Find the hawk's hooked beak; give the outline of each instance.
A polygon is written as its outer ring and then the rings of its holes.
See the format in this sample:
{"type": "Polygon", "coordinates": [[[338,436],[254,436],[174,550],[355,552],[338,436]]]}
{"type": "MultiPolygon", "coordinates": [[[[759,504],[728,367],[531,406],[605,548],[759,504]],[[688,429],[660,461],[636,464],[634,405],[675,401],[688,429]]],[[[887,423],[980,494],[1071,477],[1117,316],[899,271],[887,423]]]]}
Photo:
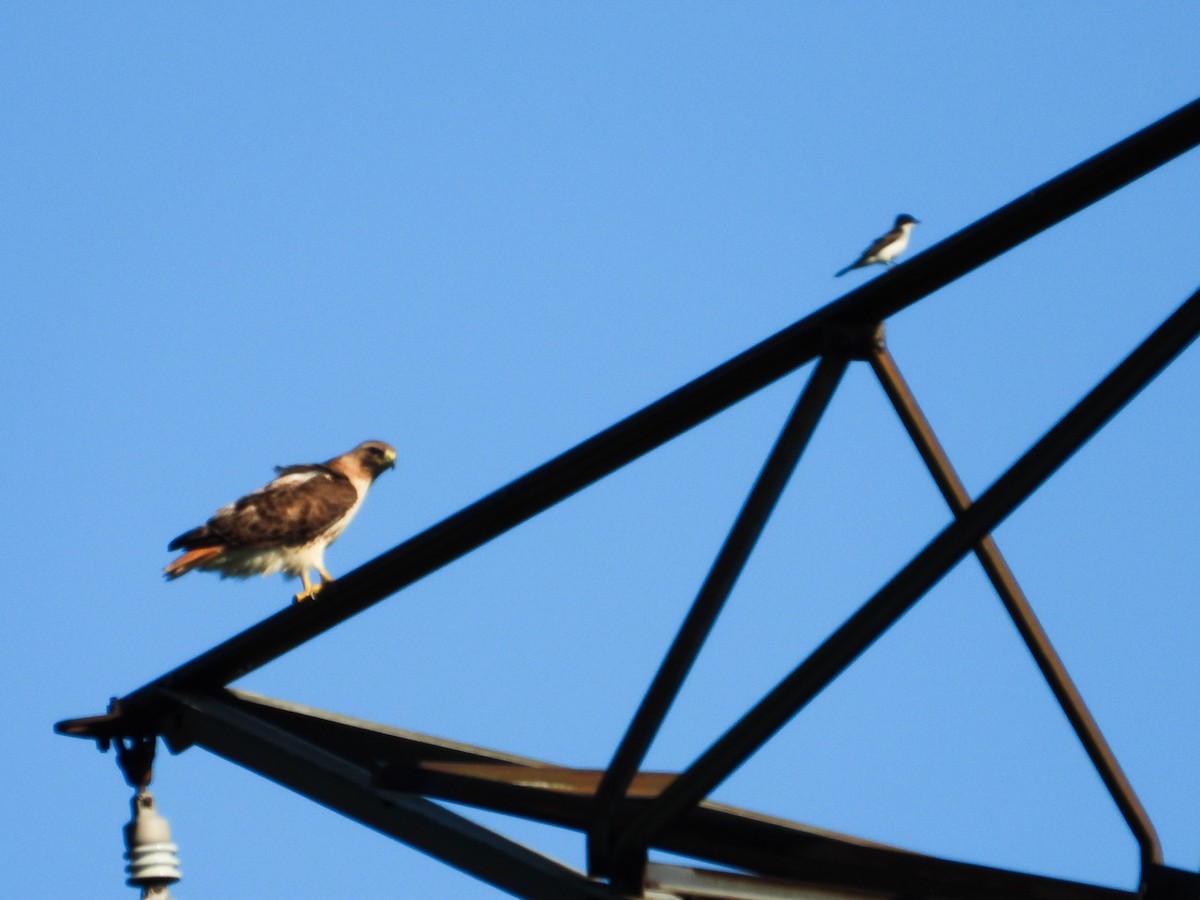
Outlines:
{"type": "Polygon", "coordinates": [[[395,450],[389,448],[384,454],[384,458],[387,464],[387,468],[395,468],[397,455],[395,450]]]}

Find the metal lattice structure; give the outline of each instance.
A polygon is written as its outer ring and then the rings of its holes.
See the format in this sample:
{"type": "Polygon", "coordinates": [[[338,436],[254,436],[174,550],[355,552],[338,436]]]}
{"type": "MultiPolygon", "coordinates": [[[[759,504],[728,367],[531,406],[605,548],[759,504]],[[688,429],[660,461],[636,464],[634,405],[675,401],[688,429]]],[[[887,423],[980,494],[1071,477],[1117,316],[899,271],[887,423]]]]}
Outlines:
{"type": "Polygon", "coordinates": [[[59,733],[118,745],[122,762],[136,756],[145,767],[160,736],[176,752],[199,745],[519,897],[558,900],[562,898],[843,896],[846,891],[896,898],[1102,900],[1200,898],[1200,875],[1165,866],[1153,826],[989,534],[1191,343],[1200,331],[1200,291],[1188,299],[980,496],[969,497],[885,346],[883,320],[1200,143],[1199,99],[1008,204],[888,273],[866,284],[341,578],[310,602],[289,607],[112,703],[107,714],[60,722],[59,733]],[[435,571],[814,360],[818,362],[616,751],[605,770],[579,770],[382,726],[231,689],[231,683],[435,571]],[[1139,890],[1131,892],[944,860],[867,842],[704,799],[858,657],[963,558],[974,552],[1137,842],[1142,866],[1139,890]],[[950,524],[682,773],[641,773],[640,765],[846,369],[859,360],[871,366],[955,517],[950,524]],[[451,801],[578,830],[588,836],[588,874],[566,867],[442,807],[435,800],[451,801]],[[672,851],[746,874],[647,862],[650,848],[672,851]]]}

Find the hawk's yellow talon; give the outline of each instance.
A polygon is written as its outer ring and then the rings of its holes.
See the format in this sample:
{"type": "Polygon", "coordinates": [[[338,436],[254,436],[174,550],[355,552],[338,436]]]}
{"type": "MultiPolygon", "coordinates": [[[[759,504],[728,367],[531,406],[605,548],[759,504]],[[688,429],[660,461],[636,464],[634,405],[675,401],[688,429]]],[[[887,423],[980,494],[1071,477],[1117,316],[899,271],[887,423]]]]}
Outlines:
{"type": "Polygon", "coordinates": [[[293,601],[295,603],[299,603],[309,599],[314,599],[318,591],[323,587],[323,583],[313,584],[310,579],[307,571],[301,573],[301,577],[305,590],[295,595],[293,601]]]}

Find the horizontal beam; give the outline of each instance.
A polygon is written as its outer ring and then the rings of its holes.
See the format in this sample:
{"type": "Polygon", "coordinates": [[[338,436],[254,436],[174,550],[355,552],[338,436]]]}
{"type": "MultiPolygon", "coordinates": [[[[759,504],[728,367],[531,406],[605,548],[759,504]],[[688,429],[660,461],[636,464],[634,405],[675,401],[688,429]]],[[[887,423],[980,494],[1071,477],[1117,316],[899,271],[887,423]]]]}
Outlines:
{"type": "MultiPolygon", "coordinates": [[[[594,801],[605,769],[579,769],[555,765],[517,766],[508,764],[423,761],[416,765],[386,767],[377,774],[377,783],[396,789],[417,793],[437,793],[437,786],[457,779],[474,787],[491,784],[522,790],[530,789],[594,801]]],[[[676,777],[673,773],[653,772],[638,772],[631,779],[624,796],[633,799],[654,799],[676,777]]]]}
{"type": "Polygon", "coordinates": [[[59,722],[58,733],[104,739],[113,735],[143,733],[156,727],[154,701],[162,689],[194,690],[225,686],[466,554],[815,359],[838,326],[871,324],[884,320],[981,265],[1200,144],[1200,103],[1198,99],[1009,203],[886,274],[871,281],[371,561],[326,587],[315,601],[290,606],[124,697],[110,716],[59,722]]]}
{"type": "Polygon", "coordinates": [[[893,892],[873,893],[815,886],[685,866],[652,863],[646,867],[644,886],[646,890],[674,898],[685,897],[689,900],[793,900],[871,900],[875,898],[900,898],[893,892]]]}
{"type": "MultiPolygon", "coordinates": [[[[760,874],[840,890],[880,893],[897,897],[935,896],[944,900],[1008,900],[1013,897],[1047,900],[1132,900],[1134,894],[1082,884],[938,859],[706,801],[680,818],[654,840],[654,848],[760,874]]],[[[389,765],[380,769],[375,780],[381,787],[410,792],[567,828],[585,830],[594,818],[592,793],[598,785],[601,772],[552,766],[527,767],[487,763],[433,762],[389,765]]],[[[617,822],[634,820],[676,776],[666,773],[639,773],[611,812],[617,822]]]]}
{"type": "MultiPolygon", "coordinates": [[[[580,770],[377,724],[245,692],[228,691],[215,700],[201,697],[183,701],[192,707],[168,736],[174,749],[195,742],[297,790],[314,775],[320,789],[336,792],[335,802],[313,797],[336,810],[358,797],[368,805],[398,803],[403,810],[415,810],[418,826],[429,809],[417,794],[522,817],[583,832],[592,819],[592,795],[601,779],[599,770],[580,770]],[[299,772],[290,757],[301,755],[299,772]]],[[[936,896],[945,900],[1008,900],[1014,896],[1036,900],[1136,900],[1134,893],[944,860],[706,801],[680,820],[655,843],[656,848],[775,878],[903,896],[936,896]]],[[[633,782],[618,818],[629,821],[675,777],[668,773],[641,773],[633,782]]]]}
{"type": "Polygon", "coordinates": [[[169,707],[172,724],[171,743],[196,744],[340,813],[514,895],[532,900],[616,900],[623,895],[604,884],[587,879],[583,874],[520,845],[423,798],[383,791],[374,785],[369,770],[255,716],[244,709],[215,696],[166,692],[161,701],[169,707]]]}

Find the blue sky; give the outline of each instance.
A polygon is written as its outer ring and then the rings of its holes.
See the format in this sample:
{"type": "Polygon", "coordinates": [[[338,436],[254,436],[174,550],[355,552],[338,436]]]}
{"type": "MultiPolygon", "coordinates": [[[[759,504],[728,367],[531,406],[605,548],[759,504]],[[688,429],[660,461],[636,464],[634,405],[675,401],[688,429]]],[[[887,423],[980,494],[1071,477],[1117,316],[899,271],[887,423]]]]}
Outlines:
{"type": "MultiPolygon", "coordinates": [[[[902,210],[920,218],[913,253],[1196,97],[1196,4],[1044,4],[153,4],[10,4],[0,11],[1,235],[6,596],[9,600],[1,660],[8,753],[0,824],[13,896],[44,891],[48,865],[58,894],[119,896],[128,792],[111,757],[50,733],[54,720],[87,713],[280,608],[294,586],[273,580],[160,579],[168,540],[271,476],[271,465],[325,459],[369,437],[393,442],[401,456],[327,560],[345,572],[819,307],[875,272],[831,278],[902,210]]],[[[419,731],[582,767],[606,764],[806,376],[799,373],[240,683],[242,688],[419,731]]],[[[715,794],[716,799],[937,855],[1129,888],[1137,881],[1136,847],[975,564],[968,560],[715,794]]],[[[1157,826],[1170,865],[1200,866],[1200,659],[1197,655],[1197,349],[1190,350],[995,535],[1157,826]]],[[[1200,155],[1179,159],[891,320],[890,347],[972,493],[984,488],[1194,289],[1200,155]]],[[[684,767],[946,524],[947,513],[868,370],[853,366],[648,760],[651,769],[684,767]]],[[[491,899],[495,891],[199,750],[159,758],[154,789],[182,850],[181,898],[378,894],[491,899]]],[[[505,832],[582,866],[582,842],[571,834],[504,820],[505,832]]]]}

